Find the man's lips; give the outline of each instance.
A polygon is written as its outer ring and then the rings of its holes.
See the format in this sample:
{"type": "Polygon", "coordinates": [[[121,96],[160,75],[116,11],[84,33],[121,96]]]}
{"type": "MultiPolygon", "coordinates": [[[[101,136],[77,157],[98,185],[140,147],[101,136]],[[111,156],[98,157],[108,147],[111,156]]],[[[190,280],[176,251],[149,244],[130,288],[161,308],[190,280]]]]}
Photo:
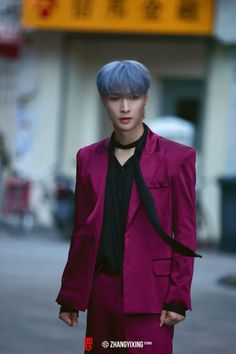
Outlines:
{"type": "Polygon", "coordinates": [[[131,119],[130,117],[121,117],[123,118],[119,118],[119,119],[121,123],[121,124],[126,125],[130,123],[131,119]]]}

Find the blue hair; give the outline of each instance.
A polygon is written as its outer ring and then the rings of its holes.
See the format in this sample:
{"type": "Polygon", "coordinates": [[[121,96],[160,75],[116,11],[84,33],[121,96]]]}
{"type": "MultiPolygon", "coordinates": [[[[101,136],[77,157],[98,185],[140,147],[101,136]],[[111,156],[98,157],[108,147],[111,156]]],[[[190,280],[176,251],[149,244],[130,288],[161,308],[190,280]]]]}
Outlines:
{"type": "Polygon", "coordinates": [[[97,87],[100,95],[105,97],[109,96],[114,93],[122,95],[122,96],[133,95],[141,96],[146,94],[150,86],[150,73],[148,69],[142,64],[136,61],[132,60],[122,60],[120,61],[114,61],[107,64],[100,68],[97,74],[97,87]]]}

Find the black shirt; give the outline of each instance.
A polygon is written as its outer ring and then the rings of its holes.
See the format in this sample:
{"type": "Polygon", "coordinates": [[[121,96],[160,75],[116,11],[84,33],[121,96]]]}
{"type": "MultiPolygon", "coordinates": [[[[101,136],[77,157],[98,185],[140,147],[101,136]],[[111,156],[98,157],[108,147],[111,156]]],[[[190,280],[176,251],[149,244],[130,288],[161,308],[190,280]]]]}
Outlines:
{"type": "MultiPolygon", "coordinates": [[[[97,261],[97,265],[102,264],[111,269],[119,269],[122,274],[123,255],[124,245],[124,236],[127,218],[130,196],[133,180],[134,182],[134,154],[121,166],[114,153],[115,149],[114,142],[114,134],[111,139],[110,148],[110,154],[109,169],[114,169],[114,173],[108,172],[110,175],[112,188],[115,191],[111,191],[109,187],[109,178],[107,178],[106,186],[103,225],[99,251],[97,261]]],[[[137,140],[136,145],[142,150],[145,144],[147,133],[147,129],[146,127],[141,137],[137,140]]]]}

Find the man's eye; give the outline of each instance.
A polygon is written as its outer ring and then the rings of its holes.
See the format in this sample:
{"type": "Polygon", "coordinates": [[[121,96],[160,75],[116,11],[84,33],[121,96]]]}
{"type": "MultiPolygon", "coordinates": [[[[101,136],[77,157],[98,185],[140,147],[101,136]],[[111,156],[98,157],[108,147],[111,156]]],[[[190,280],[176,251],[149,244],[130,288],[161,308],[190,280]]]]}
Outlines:
{"type": "Polygon", "coordinates": [[[114,102],[119,100],[119,97],[115,96],[110,96],[110,100],[114,102]]]}
{"type": "Polygon", "coordinates": [[[139,96],[135,95],[131,96],[128,98],[131,100],[138,100],[139,98],[139,96]]]}

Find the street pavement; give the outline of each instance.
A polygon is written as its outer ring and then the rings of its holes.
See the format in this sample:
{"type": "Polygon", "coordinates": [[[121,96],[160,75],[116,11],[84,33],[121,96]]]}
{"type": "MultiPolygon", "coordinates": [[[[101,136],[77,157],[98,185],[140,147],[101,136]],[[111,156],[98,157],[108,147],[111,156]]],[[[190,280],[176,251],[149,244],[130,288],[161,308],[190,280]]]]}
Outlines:
{"type": "MultiPolygon", "coordinates": [[[[80,313],[79,323],[77,327],[71,328],[58,319],[58,305],[54,302],[59,289],[61,275],[66,261],[69,244],[53,232],[41,232],[25,235],[16,232],[9,234],[0,228],[0,302],[1,306],[0,317],[0,354],[83,354],[83,339],[85,334],[86,318],[86,313],[80,313]]],[[[186,320],[175,327],[174,348],[174,354],[236,354],[236,288],[223,286],[217,282],[221,277],[230,274],[236,273],[236,254],[230,254],[222,253],[216,250],[207,251],[199,250],[203,255],[203,259],[196,259],[195,266],[195,274],[192,289],[192,311],[188,311],[186,320]]]]}

